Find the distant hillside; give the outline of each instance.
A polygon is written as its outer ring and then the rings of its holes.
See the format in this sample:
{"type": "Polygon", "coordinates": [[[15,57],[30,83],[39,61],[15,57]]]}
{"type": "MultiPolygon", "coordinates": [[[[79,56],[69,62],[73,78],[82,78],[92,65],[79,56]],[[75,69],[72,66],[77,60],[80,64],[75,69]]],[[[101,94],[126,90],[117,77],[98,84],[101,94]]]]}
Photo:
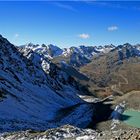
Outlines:
{"type": "MultiPolygon", "coordinates": [[[[91,63],[88,64],[80,68],[80,71],[88,76],[92,80],[95,82],[97,87],[104,88],[108,89],[108,91],[112,90],[110,91],[116,92],[122,94],[129,91],[134,90],[140,90],[140,46],[133,46],[129,44],[126,44],[119,46],[112,50],[108,53],[98,57],[93,58],[91,63]]],[[[90,87],[93,91],[97,91],[91,87],[92,85],[93,84],[89,83],[90,87]]]]}

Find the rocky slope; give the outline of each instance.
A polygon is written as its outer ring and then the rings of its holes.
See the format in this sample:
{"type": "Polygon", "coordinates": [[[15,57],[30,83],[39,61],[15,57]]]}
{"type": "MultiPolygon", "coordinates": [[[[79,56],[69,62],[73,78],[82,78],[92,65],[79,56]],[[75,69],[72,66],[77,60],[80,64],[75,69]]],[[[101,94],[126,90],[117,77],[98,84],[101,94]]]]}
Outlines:
{"type": "Polygon", "coordinates": [[[88,104],[82,100],[76,95],[79,94],[77,85],[73,78],[72,78],[54,64],[50,62],[50,60],[42,54],[38,54],[29,48],[19,50],[6,39],[0,36],[0,132],[10,131],[32,129],[41,130],[45,130],[49,128],[56,127],[68,123],[80,127],[85,127],[89,124],[92,119],[94,109],[93,105],[88,104]]]}
{"type": "Polygon", "coordinates": [[[134,46],[129,44],[126,44],[118,46],[114,49],[113,49],[108,53],[98,57],[93,58],[92,62],[82,67],[81,67],[80,71],[83,73],[87,75],[87,77],[90,77],[93,82],[88,84],[92,85],[96,85],[101,88],[107,88],[102,90],[106,90],[108,87],[108,91],[112,91],[115,93],[122,94],[129,91],[134,90],[140,90],[140,83],[139,85],[140,77],[138,76],[140,73],[140,45],[138,45],[134,46]]]}
{"type": "Polygon", "coordinates": [[[130,129],[126,131],[127,130],[109,131],[107,130],[103,132],[101,132],[89,129],[82,129],[68,125],[66,125],[55,129],[51,129],[47,131],[42,132],[32,131],[32,130],[17,132],[11,133],[7,133],[0,135],[0,139],[9,140],[9,139],[12,140],[31,140],[29,139],[36,140],[72,140],[108,140],[124,139],[129,140],[139,140],[140,138],[140,129],[130,129]]]}

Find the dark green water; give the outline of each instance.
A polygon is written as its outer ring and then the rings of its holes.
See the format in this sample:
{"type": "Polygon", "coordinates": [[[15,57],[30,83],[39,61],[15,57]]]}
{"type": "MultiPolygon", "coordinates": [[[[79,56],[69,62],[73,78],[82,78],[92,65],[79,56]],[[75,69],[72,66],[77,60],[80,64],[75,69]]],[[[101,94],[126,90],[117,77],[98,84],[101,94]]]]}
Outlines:
{"type": "Polygon", "coordinates": [[[129,125],[135,127],[140,128],[140,111],[128,110],[127,110],[122,114],[128,117],[123,117],[126,118],[122,121],[129,125]]]}

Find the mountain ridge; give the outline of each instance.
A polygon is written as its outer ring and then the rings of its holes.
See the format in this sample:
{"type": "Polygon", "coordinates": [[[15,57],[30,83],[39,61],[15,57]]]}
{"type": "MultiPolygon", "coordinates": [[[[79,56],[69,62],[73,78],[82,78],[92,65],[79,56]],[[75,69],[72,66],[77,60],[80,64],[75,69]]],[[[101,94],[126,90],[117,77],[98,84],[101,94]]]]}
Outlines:
{"type": "Polygon", "coordinates": [[[1,132],[9,131],[13,131],[31,129],[40,130],[44,130],[62,125],[67,123],[84,128],[92,121],[93,110],[89,104],[80,99],[78,95],[80,91],[78,89],[75,81],[62,70],[48,60],[49,59],[41,55],[32,51],[31,49],[26,49],[26,51],[20,50],[9,42],[8,40],[0,36],[0,121],[0,128],[1,132]],[[72,111],[67,112],[67,115],[63,116],[63,113],[59,115],[59,121],[55,121],[56,116],[58,116],[58,112],[68,107],[72,109],[76,105],[78,106],[72,111]],[[43,68],[42,65],[47,68],[48,69],[43,68]],[[82,117],[84,113],[85,117],[82,117]],[[75,122],[75,119],[79,121],[75,122]],[[46,66],[49,65],[49,67],[46,66]]]}
{"type": "Polygon", "coordinates": [[[54,59],[58,64],[60,60],[61,61],[65,61],[72,66],[77,67],[79,67],[84,65],[90,63],[94,56],[95,57],[96,57],[100,55],[103,55],[111,51],[118,49],[120,50],[121,49],[127,45],[128,46],[130,46],[136,49],[136,50],[140,50],[140,46],[139,44],[135,45],[132,45],[128,43],[124,43],[126,44],[116,46],[111,44],[112,45],[96,46],[85,46],[83,45],[76,47],[73,46],[69,48],[60,48],[57,46],[51,44],[49,45],[41,44],[43,45],[35,45],[31,43],[28,43],[30,44],[20,46],[18,47],[29,48],[38,53],[42,54],[46,57],[50,59],[54,59]]]}

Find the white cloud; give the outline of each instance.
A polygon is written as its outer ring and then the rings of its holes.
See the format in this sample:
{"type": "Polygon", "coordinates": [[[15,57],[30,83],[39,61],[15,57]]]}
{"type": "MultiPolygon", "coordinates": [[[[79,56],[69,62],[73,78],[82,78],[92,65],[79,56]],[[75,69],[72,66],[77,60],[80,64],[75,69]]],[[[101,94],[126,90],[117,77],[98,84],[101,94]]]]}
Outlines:
{"type": "Polygon", "coordinates": [[[65,4],[61,2],[54,2],[51,4],[53,4],[58,7],[69,10],[75,12],[77,12],[77,8],[76,10],[73,6],[65,4]]]}
{"type": "Polygon", "coordinates": [[[83,39],[87,39],[90,38],[90,35],[85,33],[81,33],[83,34],[80,34],[77,36],[83,39]]]}
{"type": "Polygon", "coordinates": [[[114,31],[118,30],[118,27],[116,26],[110,26],[109,28],[108,26],[108,31],[114,31]]]}
{"type": "Polygon", "coordinates": [[[14,36],[15,39],[19,37],[19,34],[17,32],[14,36]]]}

